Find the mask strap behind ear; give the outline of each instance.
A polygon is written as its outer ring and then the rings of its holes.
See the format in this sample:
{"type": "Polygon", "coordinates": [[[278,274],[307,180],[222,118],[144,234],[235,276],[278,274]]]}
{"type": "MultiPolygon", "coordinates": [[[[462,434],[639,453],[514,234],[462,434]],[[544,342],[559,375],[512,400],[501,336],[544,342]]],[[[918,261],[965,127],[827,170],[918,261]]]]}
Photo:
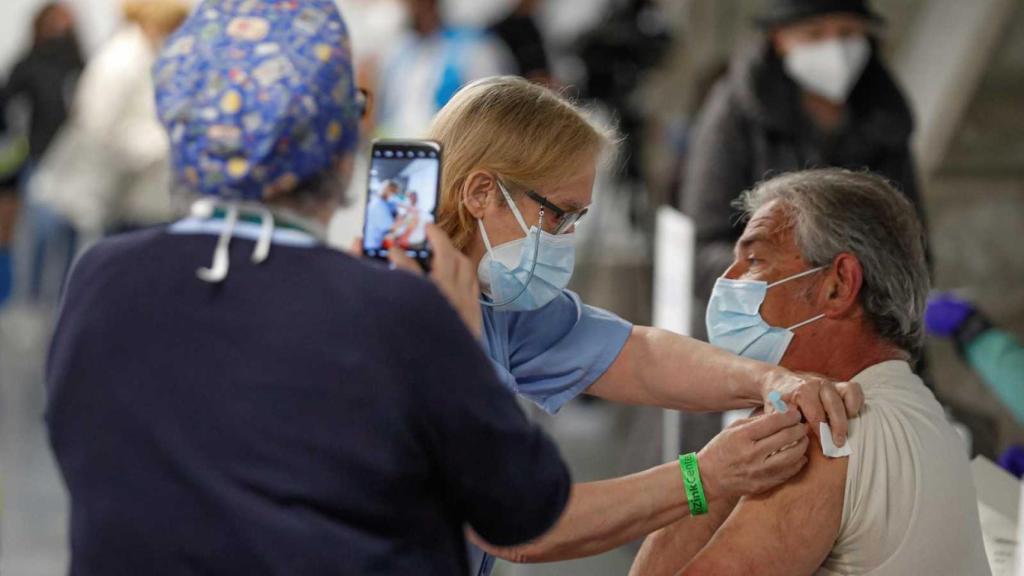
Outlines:
{"type": "Polygon", "coordinates": [[[495,179],[496,182],[499,188],[510,207],[518,223],[525,234],[529,235],[529,228],[526,224],[524,219],[507,190],[500,180],[495,179]]]}
{"type": "Polygon", "coordinates": [[[822,319],[826,317],[826,314],[820,314],[816,316],[809,319],[787,328],[787,330],[792,331],[812,323],[822,319]]]}
{"type": "Polygon", "coordinates": [[[827,268],[829,267],[827,265],[824,265],[805,271],[777,281],[768,285],[767,288],[771,288],[787,282],[801,278],[812,274],[827,268]]]}
{"type": "Polygon", "coordinates": [[[492,246],[490,242],[484,226],[481,219],[477,219],[478,226],[479,226],[484,244],[488,253],[492,253],[492,246]]]}

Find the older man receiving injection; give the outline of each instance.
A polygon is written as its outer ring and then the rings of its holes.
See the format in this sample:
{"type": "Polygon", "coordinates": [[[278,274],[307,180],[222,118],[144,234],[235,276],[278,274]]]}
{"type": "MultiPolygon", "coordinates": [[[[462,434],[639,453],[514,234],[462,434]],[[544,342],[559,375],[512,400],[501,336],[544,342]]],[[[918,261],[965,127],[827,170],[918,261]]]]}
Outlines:
{"type": "Polygon", "coordinates": [[[743,207],[750,220],[735,249],[735,261],[714,289],[707,318],[710,341],[738,353],[780,363],[790,370],[811,371],[862,384],[866,405],[859,418],[850,421],[848,445],[836,450],[827,429],[814,430],[809,463],[794,480],[762,495],[742,498],[731,512],[725,505],[705,516],[685,519],[648,537],[634,565],[632,575],[680,574],[685,575],[757,574],[761,576],[810,574],[939,575],[990,574],[979,527],[976,497],[963,444],[947,421],[942,408],[908,364],[922,344],[922,315],[928,288],[922,228],[910,203],[883,180],[870,174],[831,169],[792,173],[767,182],[742,197],[743,207]]]}

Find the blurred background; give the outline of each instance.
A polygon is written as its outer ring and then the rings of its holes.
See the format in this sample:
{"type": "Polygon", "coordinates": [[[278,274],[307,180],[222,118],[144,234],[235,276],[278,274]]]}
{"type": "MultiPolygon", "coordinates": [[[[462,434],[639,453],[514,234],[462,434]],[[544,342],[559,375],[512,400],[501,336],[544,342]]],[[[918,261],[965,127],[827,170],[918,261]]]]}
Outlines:
{"type": "MultiPolygon", "coordinates": [[[[160,1],[72,0],[50,5],[40,0],[4,0],[0,9],[0,452],[0,575],[57,575],[67,570],[66,497],[47,444],[42,419],[44,396],[42,366],[64,276],[74,255],[102,236],[174,218],[179,209],[166,182],[166,144],[151,115],[146,74],[153,50],[180,20],[175,7],[152,8],[160,1]]],[[[372,92],[376,110],[365,131],[370,135],[417,136],[452,86],[424,89],[409,85],[424,62],[406,38],[434,27],[463,30],[473,45],[463,56],[452,50],[443,66],[459,68],[461,79],[498,73],[520,74],[564,91],[623,134],[621,151],[599,178],[573,285],[589,303],[609,309],[638,324],[652,323],[655,214],[662,205],[690,211],[687,168],[701,111],[716,81],[729,76],[732,57],[759,38],[751,20],[759,4],[751,0],[354,0],[338,0],[353,35],[361,84],[372,92]]],[[[910,140],[919,199],[928,224],[935,289],[953,292],[1010,334],[1024,335],[1024,171],[1024,0],[873,0],[872,5],[886,20],[875,32],[879,54],[906,97],[915,122],[910,140]]],[[[662,412],[581,401],[554,417],[533,414],[558,439],[578,481],[611,477],[659,463],[662,412]]],[[[947,338],[928,337],[925,369],[931,386],[966,435],[970,452],[996,459],[1007,447],[1024,442],[1023,426],[947,338]]],[[[635,548],[628,546],[596,558],[539,566],[500,565],[499,575],[625,574],[635,548]]],[[[353,181],[350,205],[339,212],[330,228],[331,242],[346,248],[361,230],[366,168],[353,181]]],[[[682,419],[682,442],[692,444],[721,425],[719,415],[682,419]]],[[[703,319],[698,286],[693,317],[703,319]]]]}

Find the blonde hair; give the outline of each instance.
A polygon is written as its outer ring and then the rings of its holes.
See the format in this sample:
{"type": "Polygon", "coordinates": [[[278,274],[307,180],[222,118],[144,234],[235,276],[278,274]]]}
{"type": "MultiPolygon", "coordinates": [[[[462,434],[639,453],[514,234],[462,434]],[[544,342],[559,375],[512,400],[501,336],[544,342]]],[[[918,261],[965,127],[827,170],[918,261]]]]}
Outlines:
{"type": "Polygon", "coordinates": [[[188,3],[182,0],[124,0],[122,4],[122,12],[125,20],[132,22],[144,28],[151,28],[165,35],[169,35],[177,29],[189,16],[191,9],[188,3]]]}
{"type": "Polygon", "coordinates": [[[518,77],[493,77],[474,82],[461,89],[438,114],[428,136],[441,144],[443,161],[442,181],[436,222],[449,236],[460,251],[467,246],[476,230],[474,219],[462,201],[462,189],[469,175],[476,170],[492,171],[501,176],[507,185],[530,189],[538,189],[576,175],[581,167],[597,159],[614,141],[611,131],[597,127],[586,119],[580,109],[556,92],[518,77]]]}

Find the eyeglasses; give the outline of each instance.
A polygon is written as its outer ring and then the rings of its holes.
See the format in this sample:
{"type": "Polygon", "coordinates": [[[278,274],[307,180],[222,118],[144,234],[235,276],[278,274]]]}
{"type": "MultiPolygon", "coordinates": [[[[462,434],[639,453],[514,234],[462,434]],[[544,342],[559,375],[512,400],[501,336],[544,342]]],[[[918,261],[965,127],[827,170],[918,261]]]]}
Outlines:
{"type": "Polygon", "coordinates": [[[355,103],[360,119],[365,119],[372,108],[373,99],[371,91],[361,88],[356,88],[355,103]]]}
{"type": "Polygon", "coordinates": [[[557,206],[541,195],[531,190],[527,190],[525,193],[528,197],[539,204],[545,209],[549,210],[556,216],[556,224],[553,233],[555,235],[563,234],[573,229],[587,213],[590,208],[584,208],[573,211],[567,211],[557,206]]]}

